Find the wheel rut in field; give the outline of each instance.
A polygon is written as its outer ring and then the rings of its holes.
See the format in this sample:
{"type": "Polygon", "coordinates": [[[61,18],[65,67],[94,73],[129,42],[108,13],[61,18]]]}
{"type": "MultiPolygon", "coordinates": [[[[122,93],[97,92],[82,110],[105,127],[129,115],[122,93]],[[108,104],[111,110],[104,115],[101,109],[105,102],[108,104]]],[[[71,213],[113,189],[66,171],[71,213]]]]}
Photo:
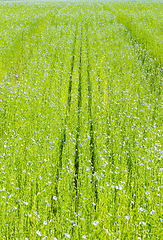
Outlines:
{"type": "Polygon", "coordinates": [[[88,100],[89,117],[90,133],[90,154],[92,177],[93,190],[95,195],[94,194],[95,206],[95,210],[96,212],[96,207],[98,200],[97,180],[95,176],[96,170],[95,162],[96,160],[95,147],[94,130],[93,123],[92,102],[92,91],[91,87],[90,72],[90,62],[89,51],[88,34],[88,27],[86,30],[86,37],[87,55],[87,71],[88,89],[88,95],[89,93],[88,100]]]}
{"type": "Polygon", "coordinates": [[[142,65],[142,66],[147,65],[148,65],[146,68],[146,79],[149,78],[151,92],[156,92],[158,88],[159,96],[161,93],[161,80],[159,84],[157,78],[159,74],[162,76],[163,76],[163,65],[161,61],[160,56],[157,56],[157,53],[152,53],[152,51],[149,55],[148,47],[149,49],[148,42],[142,40],[141,38],[136,37],[130,26],[129,26],[121,21],[116,19],[117,23],[122,25],[120,28],[122,28],[122,26],[125,30],[125,41],[129,41],[132,45],[138,55],[138,60],[140,60],[142,65]],[[149,77],[150,75],[150,79],[149,77]]]}
{"type": "Polygon", "coordinates": [[[71,68],[69,81],[68,94],[67,106],[65,118],[63,120],[63,126],[62,130],[61,135],[59,146],[59,154],[58,163],[56,179],[55,181],[53,193],[51,197],[51,210],[53,214],[55,214],[57,210],[55,205],[57,204],[53,198],[54,194],[58,199],[59,190],[58,189],[58,183],[60,176],[60,171],[62,168],[62,160],[63,156],[64,146],[66,143],[66,129],[68,117],[70,112],[71,100],[72,82],[73,71],[74,67],[75,51],[76,42],[77,32],[77,28],[76,26],[74,41],[73,49],[72,51],[72,55],[71,68]]]}
{"type": "Polygon", "coordinates": [[[71,97],[72,85],[72,79],[74,67],[75,52],[76,41],[77,33],[77,29],[76,27],[74,42],[72,54],[71,69],[69,82],[68,95],[68,112],[70,112],[71,101],[71,97]]]}
{"type": "Polygon", "coordinates": [[[77,215],[78,213],[78,182],[79,166],[79,143],[80,129],[81,107],[81,99],[82,95],[81,88],[81,67],[82,51],[82,30],[81,28],[80,41],[80,46],[79,63],[79,76],[78,93],[78,119],[77,128],[76,141],[75,158],[75,175],[74,179],[75,195],[75,211],[77,215]]]}

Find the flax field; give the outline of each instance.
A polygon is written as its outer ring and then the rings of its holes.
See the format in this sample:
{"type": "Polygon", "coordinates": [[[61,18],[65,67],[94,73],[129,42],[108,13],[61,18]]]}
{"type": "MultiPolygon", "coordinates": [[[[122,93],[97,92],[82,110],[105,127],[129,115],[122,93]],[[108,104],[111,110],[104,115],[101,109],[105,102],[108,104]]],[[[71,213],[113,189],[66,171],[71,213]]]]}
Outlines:
{"type": "Polygon", "coordinates": [[[67,239],[80,240],[84,239],[93,240],[120,240],[163,239],[163,104],[163,3],[159,1],[80,1],[10,2],[0,1],[0,8],[0,189],[0,239],[29,240],[58,240],[67,239]]]}

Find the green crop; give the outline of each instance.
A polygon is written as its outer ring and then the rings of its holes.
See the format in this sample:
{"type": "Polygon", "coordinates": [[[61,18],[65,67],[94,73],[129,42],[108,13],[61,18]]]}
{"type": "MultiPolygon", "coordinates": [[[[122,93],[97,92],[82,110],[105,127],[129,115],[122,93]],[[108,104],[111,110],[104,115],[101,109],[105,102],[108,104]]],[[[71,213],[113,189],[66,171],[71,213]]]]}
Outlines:
{"type": "Polygon", "coordinates": [[[0,101],[0,173],[0,239],[29,239],[93,239],[130,239],[162,239],[163,217],[162,189],[163,185],[163,105],[163,87],[162,14],[163,6],[161,2],[67,2],[45,2],[0,2],[0,86],[1,90],[0,101]]]}

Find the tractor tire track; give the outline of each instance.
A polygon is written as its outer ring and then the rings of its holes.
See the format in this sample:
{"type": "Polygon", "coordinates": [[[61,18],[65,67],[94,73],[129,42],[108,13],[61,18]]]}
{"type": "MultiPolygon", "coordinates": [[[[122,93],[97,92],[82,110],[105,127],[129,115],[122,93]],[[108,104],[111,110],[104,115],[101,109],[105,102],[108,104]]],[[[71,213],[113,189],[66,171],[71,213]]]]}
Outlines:
{"type": "Polygon", "coordinates": [[[56,207],[56,202],[53,198],[53,196],[56,196],[58,198],[59,191],[58,188],[58,183],[60,176],[60,171],[62,168],[62,160],[63,156],[64,146],[66,143],[66,129],[68,117],[70,112],[71,100],[72,82],[73,71],[74,67],[75,51],[76,42],[77,30],[77,25],[76,27],[74,41],[73,49],[72,51],[72,55],[71,68],[69,81],[68,94],[67,106],[65,118],[63,121],[63,125],[62,129],[60,142],[59,145],[59,155],[58,162],[57,173],[55,181],[54,188],[52,192],[53,193],[51,196],[51,210],[53,214],[55,214],[57,210],[56,207]]]}
{"type": "Polygon", "coordinates": [[[79,144],[80,128],[80,123],[81,107],[81,99],[82,95],[81,88],[81,67],[82,51],[82,30],[81,28],[80,42],[80,46],[79,63],[79,76],[78,93],[78,121],[77,130],[76,141],[75,158],[75,175],[74,179],[75,193],[75,198],[76,196],[75,203],[75,211],[77,215],[78,213],[78,181],[79,165],[79,144]]]}
{"type": "Polygon", "coordinates": [[[72,80],[74,65],[75,51],[76,40],[77,34],[77,26],[76,28],[75,35],[73,49],[72,54],[71,69],[69,82],[68,95],[68,112],[70,112],[71,98],[72,84],[72,80]]]}
{"type": "Polygon", "coordinates": [[[90,78],[90,63],[89,50],[88,35],[87,37],[88,32],[88,28],[87,26],[86,33],[86,37],[87,55],[87,70],[88,88],[88,95],[89,93],[88,100],[89,117],[90,119],[90,152],[92,176],[92,181],[94,193],[95,206],[95,210],[96,212],[96,207],[98,200],[97,180],[95,176],[96,171],[95,160],[96,162],[95,146],[94,131],[93,122],[92,117],[93,119],[92,108],[92,92],[90,78]]]}

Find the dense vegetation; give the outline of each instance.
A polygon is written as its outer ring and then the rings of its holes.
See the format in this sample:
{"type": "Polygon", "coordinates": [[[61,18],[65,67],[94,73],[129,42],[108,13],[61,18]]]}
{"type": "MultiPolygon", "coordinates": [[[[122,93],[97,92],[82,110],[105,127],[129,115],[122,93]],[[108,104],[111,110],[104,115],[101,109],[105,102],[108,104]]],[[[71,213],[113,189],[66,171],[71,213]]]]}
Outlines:
{"type": "Polygon", "coordinates": [[[163,76],[163,30],[162,26],[163,18],[163,3],[124,2],[70,3],[66,2],[18,3],[0,2],[0,86],[1,90],[0,167],[0,239],[75,239],[140,239],[162,239],[163,221],[163,205],[162,198],[163,176],[163,76]]]}

